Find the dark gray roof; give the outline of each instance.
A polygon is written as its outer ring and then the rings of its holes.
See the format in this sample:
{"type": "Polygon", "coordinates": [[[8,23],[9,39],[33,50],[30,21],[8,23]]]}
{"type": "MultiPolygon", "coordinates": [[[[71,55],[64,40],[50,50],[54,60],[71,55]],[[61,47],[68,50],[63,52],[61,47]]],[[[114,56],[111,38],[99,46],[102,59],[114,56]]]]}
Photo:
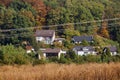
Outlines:
{"type": "Polygon", "coordinates": [[[114,46],[108,46],[110,47],[105,47],[103,50],[105,53],[107,48],[111,51],[109,52],[117,52],[117,48],[114,46]]]}
{"type": "Polygon", "coordinates": [[[93,40],[93,36],[74,36],[73,39],[74,42],[80,42],[84,40],[88,41],[88,42],[93,40]]]}
{"type": "Polygon", "coordinates": [[[38,37],[40,36],[45,37],[52,37],[55,32],[54,30],[36,30],[35,35],[35,36],[39,36],[38,37]]]}
{"type": "Polygon", "coordinates": [[[59,53],[60,51],[60,49],[58,48],[47,48],[41,51],[44,53],[59,53]]]}
{"type": "Polygon", "coordinates": [[[110,52],[117,52],[117,48],[114,46],[112,46],[107,48],[111,49],[110,50],[110,52]]]}
{"type": "Polygon", "coordinates": [[[95,51],[95,49],[91,46],[77,46],[72,49],[74,49],[78,51],[85,51],[83,50],[91,51],[95,51]]]}

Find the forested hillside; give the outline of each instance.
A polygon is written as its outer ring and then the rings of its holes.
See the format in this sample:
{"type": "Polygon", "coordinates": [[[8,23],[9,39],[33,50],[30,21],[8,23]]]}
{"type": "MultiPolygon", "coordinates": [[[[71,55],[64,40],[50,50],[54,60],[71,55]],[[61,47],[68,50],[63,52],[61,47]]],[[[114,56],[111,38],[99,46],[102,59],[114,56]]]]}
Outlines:
{"type": "MultiPolygon", "coordinates": [[[[38,54],[41,53],[38,48],[60,48],[66,50],[69,55],[70,56],[65,56],[68,58],[67,59],[62,56],[61,60],[57,60],[59,62],[65,63],[69,63],[70,61],[78,63],[91,62],[101,62],[103,56],[107,59],[105,60],[109,62],[110,60],[109,55],[104,55],[103,48],[107,46],[116,46],[117,48],[117,52],[119,52],[120,48],[120,0],[0,0],[0,62],[4,63],[5,64],[21,64],[30,63],[34,64],[39,63],[44,63],[44,61],[42,62],[37,62],[36,59],[36,55],[32,54],[26,55],[26,48],[24,44],[25,42],[32,46],[38,54]],[[38,30],[47,30],[45,29],[55,30],[55,36],[58,38],[63,38],[64,40],[62,44],[55,42],[51,45],[47,45],[42,43],[37,43],[35,39],[35,31],[38,30]],[[96,50],[100,54],[101,54],[100,56],[82,56],[76,57],[76,55],[71,53],[75,53],[74,52],[70,50],[76,45],[81,46],[94,46],[96,50]],[[88,36],[92,35],[94,38],[93,43],[89,43],[89,42],[83,40],[83,42],[79,44],[73,44],[71,40],[73,36],[81,36],[84,35],[88,35],[88,36]],[[103,52],[103,54],[102,58],[101,56],[102,54],[103,52]]],[[[119,61],[119,56],[115,57],[113,56],[110,61],[115,61],[119,61]]],[[[56,58],[52,60],[56,62],[56,61],[56,58]]]]}
{"type": "MultiPolygon", "coordinates": [[[[29,32],[33,32],[33,29],[27,29],[19,31],[3,31],[2,33],[2,30],[11,29],[18,29],[23,28],[36,27],[37,25],[37,28],[41,29],[43,25],[53,25],[60,24],[85,22],[89,21],[98,20],[115,18],[119,18],[120,16],[120,11],[119,7],[120,3],[119,0],[115,1],[117,0],[4,0],[0,0],[0,31],[1,29],[0,38],[1,39],[0,42],[1,44],[14,43],[18,43],[29,38],[33,35],[29,35],[28,36],[29,32]]],[[[61,36],[61,35],[67,37],[67,38],[72,36],[76,34],[76,35],[83,34],[98,34],[103,37],[111,39],[116,40],[119,42],[120,35],[119,20],[114,20],[114,21],[94,22],[86,24],[72,24],[60,26],[59,25],[56,27],[52,27],[49,29],[54,29],[59,30],[58,35],[61,36]]]]}

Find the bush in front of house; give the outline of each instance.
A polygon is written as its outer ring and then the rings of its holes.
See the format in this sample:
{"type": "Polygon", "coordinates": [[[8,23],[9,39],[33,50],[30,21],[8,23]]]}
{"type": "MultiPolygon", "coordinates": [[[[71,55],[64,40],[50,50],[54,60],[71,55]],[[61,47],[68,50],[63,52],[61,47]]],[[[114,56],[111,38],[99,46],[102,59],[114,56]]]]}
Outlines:
{"type": "Polygon", "coordinates": [[[48,57],[50,58],[46,58],[46,59],[49,63],[54,62],[54,63],[58,63],[59,60],[58,57],[48,57]]]}
{"type": "Polygon", "coordinates": [[[120,55],[114,55],[116,56],[112,56],[111,59],[112,62],[120,62],[120,55]]]}
{"type": "Polygon", "coordinates": [[[11,45],[1,46],[0,47],[0,59],[1,63],[6,64],[10,64],[8,65],[13,64],[26,64],[30,63],[30,57],[27,55],[25,50],[21,47],[14,47],[14,46],[10,44],[11,45]]]}
{"type": "Polygon", "coordinates": [[[45,64],[49,62],[48,61],[44,59],[40,59],[39,61],[39,59],[35,59],[32,64],[33,66],[41,64],[45,64]]]}
{"type": "Polygon", "coordinates": [[[83,56],[83,58],[84,62],[88,63],[92,62],[93,63],[98,63],[102,60],[101,59],[99,55],[85,55],[87,56],[83,56]]]}
{"type": "Polygon", "coordinates": [[[61,56],[58,62],[64,64],[70,64],[72,62],[70,58],[65,58],[67,57],[63,54],[61,54],[61,56]]]}

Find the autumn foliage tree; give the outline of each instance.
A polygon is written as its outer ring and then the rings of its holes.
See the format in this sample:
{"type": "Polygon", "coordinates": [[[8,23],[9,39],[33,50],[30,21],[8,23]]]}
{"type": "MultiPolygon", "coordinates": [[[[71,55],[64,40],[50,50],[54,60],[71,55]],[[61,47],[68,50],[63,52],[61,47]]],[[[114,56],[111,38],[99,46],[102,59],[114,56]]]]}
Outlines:
{"type": "Polygon", "coordinates": [[[109,38],[109,32],[107,26],[107,22],[103,21],[105,22],[102,22],[102,27],[100,28],[99,35],[106,38],[109,38]]]}
{"type": "Polygon", "coordinates": [[[33,8],[37,11],[37,15],[35,15],[35,17],[37,25],[43,25],[45,22],[45,17],[47,14],[46,6],[45,5],[42,0],[24,0],[22,1],[27,2],[31,4],[33,8]]]}
{"type": "Polygon", "coordinates": [[[7,6],[9,5],[12,0],[0,0],[0,4],[7,6]]]}

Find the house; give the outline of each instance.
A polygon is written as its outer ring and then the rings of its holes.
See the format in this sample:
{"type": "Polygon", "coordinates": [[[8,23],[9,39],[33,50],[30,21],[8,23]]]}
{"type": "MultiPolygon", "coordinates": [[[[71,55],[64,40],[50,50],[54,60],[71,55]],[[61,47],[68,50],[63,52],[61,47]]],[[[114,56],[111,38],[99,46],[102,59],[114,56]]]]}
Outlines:
{"type": "Polygon", "coordinates": [[[85,55],[91,54],[92,55],[96,55],[97,52],[95,50],[92,46],[77,46],[73,48],[73,51],[78,55],[82,55],[80,56],[85,55]]]}
{"type": "Polygon", "coordinates": [[[29,45],[27,45],[25,46],[26,50],[26,54],[27,53],[35,52],[33,47],[29,45]]]}
{"type": "Polygon", "coordinates": [[[112,55],[117,55],[117,48],[114,46],[110,46],[112,47],[109,47],[111,54],[112,55]]]}
{"type": "Polygon", "coordinates": [[[44,42],[46,44],[52,44],[54,42],[55,38],[55,31],[53,30],[36,30],[35,34],[36,38],[36,41],[39,42],[44,42]]]}
{"type": "Polygon", "coordinates": [[[72,39],[73,42],[76,43],[80,43],[84,40],[88,41],[89,42],[93,42],[93,36],[74,36],[72,39]]]}
{"type": "Polygon", "coordinates": [[[60,58],[61,53],[62,54],[65,54],[65,51],[63,51],[59,48],[47,48],[43,49],[40,49],[43,54],[43,57],[46,58],[52,57],[56,57],[60,58]]]}
{"type": "Polygon", "coordinates": [[[105,53],[107,48],[110,50],[111,55],[117,55],[117,48],[114,46],[108,46],[110,47],[105,47],[103,50],[105,53]]]}

